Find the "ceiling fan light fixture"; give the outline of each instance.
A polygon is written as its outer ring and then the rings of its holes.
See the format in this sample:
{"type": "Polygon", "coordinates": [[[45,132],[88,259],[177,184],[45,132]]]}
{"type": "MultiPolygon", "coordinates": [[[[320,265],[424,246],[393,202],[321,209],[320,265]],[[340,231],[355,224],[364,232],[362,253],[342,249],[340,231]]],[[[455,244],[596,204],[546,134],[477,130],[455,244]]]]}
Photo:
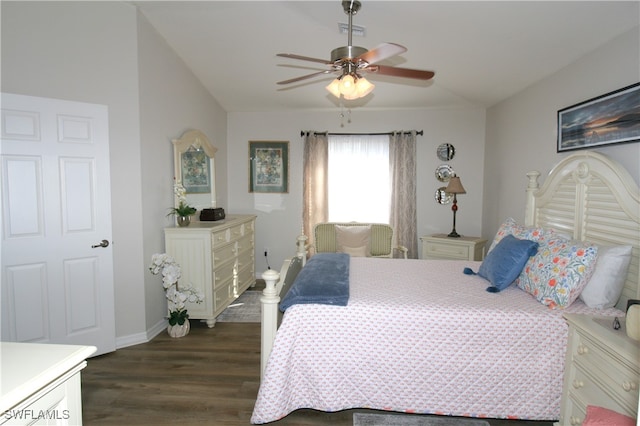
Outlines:
{"type": "Polygon", "coordinates": [[[347,74],[335,79],[328,85],[326,86],[326,90],[339,99],[341,96],[346,100],[352,100],[362,98],[372,92],[375,87],[375,85],[369,82],[366,78],[347,74]]]}
{"type": "Polygon", "coordinates": [[[356,90],[356,84],[355,80],[353,76],[349,74],[341,76],[343,77],[340,80],[339,87],[340,93],[344,96],[351,96],[356,90]]]}
{"type": "Polygon", "coordinates": [[[357,80],[356,85],[356,91],[358,95],[358,97],[362,97],[366,96],[370,93],[372,92],[375,87],[375,85],[369,82],[366,78],[362,77],[357,80]]]}
{"type": "Polygon", "coordinates": [[[340,81],[337,77],[330,84],[326,86],[326,90],[330,92],[333,95],[338,98],[340,98],[341,94],[339,89],[340,81]]]}

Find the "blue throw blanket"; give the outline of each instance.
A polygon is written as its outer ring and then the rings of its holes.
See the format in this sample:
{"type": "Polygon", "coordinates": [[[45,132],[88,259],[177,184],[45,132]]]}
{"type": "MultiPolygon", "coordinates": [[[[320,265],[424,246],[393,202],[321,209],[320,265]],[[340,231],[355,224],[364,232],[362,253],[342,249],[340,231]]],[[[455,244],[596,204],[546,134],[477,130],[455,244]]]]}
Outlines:
{"type": "Polygon", "coordinates": [[[295,304],[324,304],[346,306],[349,298],[349,272],[350,256],[345,253],[317,253],[309,260],[299,273],[292,286],[281,302],[279,308],[283,312],[289,307],[295,304]]]}

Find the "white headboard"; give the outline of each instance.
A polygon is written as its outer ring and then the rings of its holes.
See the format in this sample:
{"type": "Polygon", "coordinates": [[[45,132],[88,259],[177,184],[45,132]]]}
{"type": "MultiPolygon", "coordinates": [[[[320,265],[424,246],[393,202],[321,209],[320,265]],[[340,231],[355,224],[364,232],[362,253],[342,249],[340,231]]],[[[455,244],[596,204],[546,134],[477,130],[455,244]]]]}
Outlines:
{"type": "Polygon", "coordinates": [[[537,183],[540,172],[532,172],[526,173],[529,179],[525,217],[525,225],[552,228],[575,239],[606,246],[619,245],[633,245],[632,258],[623,293],[617,305],[619,309],[626,310],[627,299],[640,299],[640,190],[630,175],[621,165],[601,154],[589,151],[582,151],[565,158],[552,169],[541,187],[537,183]]]}

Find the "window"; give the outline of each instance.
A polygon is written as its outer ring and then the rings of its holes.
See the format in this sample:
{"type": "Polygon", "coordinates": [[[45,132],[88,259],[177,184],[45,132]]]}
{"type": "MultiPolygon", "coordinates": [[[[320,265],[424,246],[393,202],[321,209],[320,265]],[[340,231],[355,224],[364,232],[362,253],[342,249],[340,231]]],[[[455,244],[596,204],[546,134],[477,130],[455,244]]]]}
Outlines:
{"type": "Polygon", "coordinates": [[[328,220],[334,222],[348,222],[352,221],[365,222],[389,223],[390,207],[390,193],[391,189],[389,167],[389,135],[330,135],[328,141],[328,220]]]}

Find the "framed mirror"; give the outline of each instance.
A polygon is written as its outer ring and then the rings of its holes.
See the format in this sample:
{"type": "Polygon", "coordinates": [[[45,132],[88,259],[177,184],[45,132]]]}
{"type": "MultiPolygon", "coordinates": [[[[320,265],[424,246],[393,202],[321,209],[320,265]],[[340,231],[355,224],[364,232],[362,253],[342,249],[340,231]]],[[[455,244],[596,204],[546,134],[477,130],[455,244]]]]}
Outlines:
{"type": "Polygon", "coordinates": [[[455,155],[455,149],[453,145],[448,143],[442,143],[444,144],[440,144],[437,148],[437,157],[442,161],[449,161],[453,159],[455,155]]]}
{"type": "Polygon", "coordinates": [[[439,204],[445,205],[446,204],[450,203],[452,199],[452,195],[446,192],[445,188],[447,187],[443,186],[436,189],[434,196],[435,201],[439,204]]]}
{"type": "MultiPolygon", "coordinates": [[[[215,154],[217,150],[202,131],[196,130],[189,130],[178,139],[172,140],[174,151],[174,178],[176,184],[180,184],[185,188],[187,204],[199,210],[216,207],[215,172],[215,154]]],[[[176,196],[175,201],[177,207],[178,200],[176,196]]]]}
{"type": "Polygon", "coordinates": [[[447,165],[448,164],[444,164],[439,166],[438,166],[435,171],[435,175],[438,181],[443,182],[448,182],[451,176],[455,176],[455,173],[451,166],[447,165]]]}

